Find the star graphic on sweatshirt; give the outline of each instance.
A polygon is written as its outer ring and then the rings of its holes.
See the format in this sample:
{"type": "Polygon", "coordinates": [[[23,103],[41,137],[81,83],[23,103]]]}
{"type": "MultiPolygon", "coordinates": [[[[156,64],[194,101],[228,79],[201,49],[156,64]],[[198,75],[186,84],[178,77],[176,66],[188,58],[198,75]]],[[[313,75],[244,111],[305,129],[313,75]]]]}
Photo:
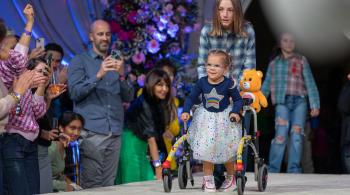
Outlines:
{"type": "Polygon", "coordinates": [[[206,108],[213,107],[217,109],[219,109],[219,105],[220,101],[225,97],[223,95],[219,95],[216,90],[217,89],[213,88],[210,93],[206,94],[204,94],[206,101],[206,108]]]}

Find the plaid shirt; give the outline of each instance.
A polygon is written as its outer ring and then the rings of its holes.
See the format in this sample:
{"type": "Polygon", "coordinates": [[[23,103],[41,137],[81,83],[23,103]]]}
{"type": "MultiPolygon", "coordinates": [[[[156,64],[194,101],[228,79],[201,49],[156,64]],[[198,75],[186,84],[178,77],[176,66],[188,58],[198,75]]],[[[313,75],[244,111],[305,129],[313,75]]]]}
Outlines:
{"type": "Polygon", "coordinates": [[[287,82],[286,95],[290,95],[303,96],[307,95],[307,92],[305,88],[305,84],[302,73],[303,67],[303,61],[301,57],[299,56],[295,57],[295,55],[288,60],[289,61],[288,66],[288,73],[287,82]]]}
{"type": "Polygon", "coordinates": [[[229,52],[233,59],[233,64],[234,66],[230,68],[230,77],[238,79],[241,75],[243,70],[246,69],[251,69],[256,67],[255,39],[255,34],[254,30],[252,26],[249,22],[245,22],[245,30],[247,34],[246,38],[239,37],[232,33],[224,32],[223,36],[211,36],[210,33],[212,30],[212,25],[206,25],[202,28],[200,37],[200,41],[198,63],[198,77],[200,78],[206,76],[206,72],[205,65],[207,58],[208,54],[210,50],[219,49],[229,52]]]}
{"type": "MultiPolygon", "coordinates": [[[[287,95],[287,91],[294,91],[303,92],[303,89],[292,89],[291,90],[292,86],[287,86],[289,82],[288,81],[288,77],[289,64],[296,60],[302,64],[302,78],[304,82],[302,86],[305,90],[306,87],[306,94],[308,97],[311,110],[312,109],[320,109],[320,102],[318,90],[316,85],[311,71],[310,66],[305,57],[300,55],[295,55],[293,58],[285,59],[280,56],[278,56],[271,61],[266,72],[266,76],[261,89],[263,93],[266,97],[271,93],[271,99],[273,104],[284,104],[285,100],[285,96],[287,95]]],[[[299,84],[293,86],[294,88],[298,86],[299,87],[301,86],[300,82],[299,84]]]]}
{"type": "MultiPolygon", "coordinates": [[[[33,141],[38,135],[39,131],[39,127],[36,120],[44,115],[46,111],[46,105],[43,97],[37,96],[32,94],[31,90],[28,90],[23,96],[20,101],[21,113],[17,116],[15,113],[15,108],[12,109],[9,114],[9,121],[5,128],[8,133],[16,133],[20,134],[27,139],[33,141]]],[[[27,57],[19,52],[12,50],[9,53],[9,58],[6,60],[0,62],[0,76],[6,87],[8,89],[11,87],[16,76],[19,76],[22,71],[26,68],[27,57]]]]}

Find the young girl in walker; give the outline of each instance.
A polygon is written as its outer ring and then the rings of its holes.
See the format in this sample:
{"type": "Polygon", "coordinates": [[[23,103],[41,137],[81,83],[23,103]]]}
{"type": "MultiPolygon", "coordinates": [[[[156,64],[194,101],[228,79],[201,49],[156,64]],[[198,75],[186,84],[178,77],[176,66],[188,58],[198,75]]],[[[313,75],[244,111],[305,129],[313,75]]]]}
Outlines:
{"type": "Polygon", "coordinates": [[[239,141],[241,137],[241,126],[239,113],[243,105],[243,101],[235,84],[232,80],[224,76],[228,69],[231,62],[231,56],[224,51],[220,50],[213,50],[209,52],[206,64],[206,68],[207,76],[201,78],[196,84],[189,95],[186,99],[181,117],[182,121],[187,121],[190,117],[189,112],[194,103],[198,98],[200,94],[203,106],[199,107],[195,112],[193,116],[193,120],[189,129],[188,136],[188,140],[192,150],[194,159],[203,161],[204,176],[203,181],[203,188],[205,192],[216,192],[213,174],[213,164],[224,164],[226,168],[227,172],[225,181],[219,190],[222,191],[233,191],[235,188],[235,181],[234,172],[235,174],[234,160],[239,141]],[[229,103],[231,97],[233,104],[229,103]],[[236,122],[231,122],[232,117],[236,122]]]}

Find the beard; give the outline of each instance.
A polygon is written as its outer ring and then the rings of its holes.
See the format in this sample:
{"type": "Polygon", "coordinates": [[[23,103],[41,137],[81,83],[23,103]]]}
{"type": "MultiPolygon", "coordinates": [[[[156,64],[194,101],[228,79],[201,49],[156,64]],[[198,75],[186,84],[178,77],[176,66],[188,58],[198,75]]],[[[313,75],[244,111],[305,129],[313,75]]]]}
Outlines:
{"type": "Polygon", "coordinates": [[[102,53],[106,53],[108,51],[109,47],[109,42],[98,42],[100,43],[96,43],[95,46],[98,51],[102,53]]]}

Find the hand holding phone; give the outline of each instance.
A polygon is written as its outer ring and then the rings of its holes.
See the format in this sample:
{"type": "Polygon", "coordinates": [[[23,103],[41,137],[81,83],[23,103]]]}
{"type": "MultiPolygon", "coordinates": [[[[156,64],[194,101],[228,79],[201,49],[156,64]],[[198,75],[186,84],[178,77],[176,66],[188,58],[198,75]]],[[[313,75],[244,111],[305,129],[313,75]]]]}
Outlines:
{"type": "Polygon", "coordinates": [[[42,36],[41,38],[37,38],[36,41],[36,48],[44,48],[45,46],[45,40],[42,36]]]}
{"type": "Polygon", "coordinates": [[[122,55],[120,50],[112,50],[110,56],[111,54],[111,57],[117,60],[122,60],[122,55]]]}

